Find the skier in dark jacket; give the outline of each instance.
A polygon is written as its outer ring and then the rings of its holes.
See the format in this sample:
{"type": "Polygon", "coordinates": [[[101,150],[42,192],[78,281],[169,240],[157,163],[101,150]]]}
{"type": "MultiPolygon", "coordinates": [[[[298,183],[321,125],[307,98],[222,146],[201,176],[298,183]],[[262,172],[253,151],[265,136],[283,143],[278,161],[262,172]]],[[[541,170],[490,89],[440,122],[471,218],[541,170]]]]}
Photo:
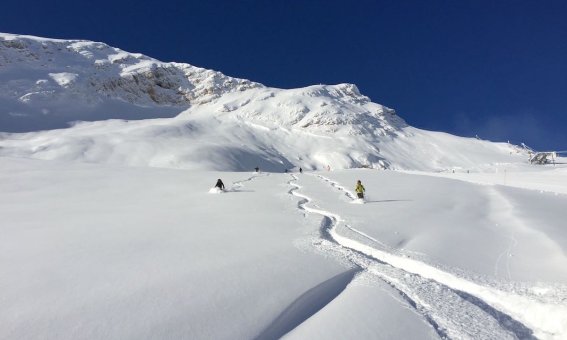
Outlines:
{"type": "Polygon", "coordinates": [[[224,184],[221,179],[218,179],[216,184],[215,187],[221,189],[219,190],[223,190],[223,192],[225,188],[224,184]]]}

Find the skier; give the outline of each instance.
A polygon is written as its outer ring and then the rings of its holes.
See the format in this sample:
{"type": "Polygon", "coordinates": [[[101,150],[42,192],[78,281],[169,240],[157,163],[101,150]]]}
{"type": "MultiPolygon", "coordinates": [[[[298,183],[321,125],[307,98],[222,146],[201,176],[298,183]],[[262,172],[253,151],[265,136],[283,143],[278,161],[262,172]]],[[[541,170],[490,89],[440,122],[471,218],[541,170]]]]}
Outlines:
{"type": "Polygon", "coordinates": [[[364,195],[365,189],[360,180],[358,180],[355,189],[356,194],[357,192],[357,197],[360,199],[364,199],[364,195]]]}
{"type": "Polygon", "coordinates": [[[225,188],[224,184],[221,179],[218,179],[216,184],[215,187],[218,188],[223,191],[225,190],[225,188]]]}
{"type": "Polygon", "coordinates": [[[259,167],[255,167],[254,170],[255,168],[255,172],[259,172],[259,167]]]}
{"type": "Polygon", "coordinates": [[[303,172],[303,171],[301,167],[299,169],[300,174],[301,173],[303,172]]]}

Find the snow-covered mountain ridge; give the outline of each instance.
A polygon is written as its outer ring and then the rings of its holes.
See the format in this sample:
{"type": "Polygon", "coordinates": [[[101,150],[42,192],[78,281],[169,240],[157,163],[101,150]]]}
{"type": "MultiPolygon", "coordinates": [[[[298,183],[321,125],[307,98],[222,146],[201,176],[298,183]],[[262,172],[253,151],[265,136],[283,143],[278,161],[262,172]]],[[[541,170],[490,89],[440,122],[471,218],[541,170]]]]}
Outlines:
{"type": "Polygon", "coordinates": [[[0,35],[0,175],[0,339],[180,339],[524,339],[567,339],[567,236],[565,207],[567,203],[567,159],[559,159],[555,165],[530,166],[524,148],[413,128],[392,110],[370,100],[353,84],[317,85],[294,89],[276,89],[202,69],[186,75],[193,66],[161,62],[99,43],[0,35]],[[359,200],[354,188],[359,179],[366,187],[364,200],[359,200]],[[225,191],[210,190],[219,177],[224,183],[225,191]],[[404,170],[410,171],[379,171],[365,168],[404,170]]]}
{"type": "Polygon", "coordinates": [[[301,166],[308,169],[361,167],[430,170],[453,168],[474,169],[486,164],[524,161],[513,146],[425,131],[411,127],[391,109],[372,102],[354,84],[320,85],[288,90],[271,88],[246,80],[228,77],[221,73],[178,63],[165,63],[140,54],[129,53],[102,43],[77,40],[57,40],[0,33],[0,100],[3,108],[0,114],[0,132],[51,130],[24,134],[5,134],[0,137],[0,155],[49,159],[60,159],[145,166],[193,168],[224,170],[245,170],[256,166],[275,171],[301,166]],[[58,130],[73,121],[93,121],[58,130]],[[111,119],[134,119],[138,121],[107,120],[111,119]]]}
{"type": "MultiPolygon", "coordinates": [[[[61,87],[93,97],[97,94],[108,97],[121,99],[136,104],[145,104],[186,105],[210,100],[228,92],[241,91],[262,85],[246,80],[229,77],[219,72],[205,69],[182,63],[165,63],[138,53],[129,53],[102,43],[80,40],[58,40],[6,34],[0,34],[0,68],[24,67],[29,71],[48,72],[45,81],[36,81],[28,84],[22,79],[18,79],[18,86],[9,87],[10,91],[3,91],[19,97],[23,101],[32,101],[34,96],[44,94],[61,95],[61,87]],[[27,85],[36,88],[37,92],[24,93],[27,85]]],[[[12,83],[4,84],[5,88],[16,84],[12,83]]]]}
{"type": "MultiPolygon", "coordinates": [[[[84,111],[99,110],[114,110],[106,106],[107,102],[117,101],[144,107],[171,106],[176,107],[175,114],[195,103],[207,102],[226,93],[263,86],[247,80],[228,77],[221,73],[181,63],[165,63],[138,53],[129,53],[102,43],[80,40],[59,40],[0,33],[0,95],[3,102],[8,102],[9,112],[3,114],[13,118],[11,123],[20,127],[20,131],[28,130],[16,123],[47,115],[57,119],[62,116],[75,116],[74,120],[97,120],[84,111]],[[75,112],[67,112],[62,103],[71,103],[75,112]]],[[[104,117],[136,119],[135,115],[125,115],[120,112],[106,113],[104,117]]],[[[123,111],[123,105],[113,111],[123,111]]]]}

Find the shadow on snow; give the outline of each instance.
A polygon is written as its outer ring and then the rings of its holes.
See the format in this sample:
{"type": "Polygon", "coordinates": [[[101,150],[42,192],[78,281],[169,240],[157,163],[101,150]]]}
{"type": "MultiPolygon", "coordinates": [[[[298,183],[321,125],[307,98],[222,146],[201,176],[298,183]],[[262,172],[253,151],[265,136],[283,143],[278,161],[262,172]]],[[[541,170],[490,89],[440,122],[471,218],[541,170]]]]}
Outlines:
{"type": "Polygon", "coordinates": [[[339,295],[348,285],[360,270],[359,268],[354,268],[325,281],[305,292],[294,301],[269,325],[256,337],[257,340],[272,339],[278,339],[295,328],[322,309],[339,295]]]}

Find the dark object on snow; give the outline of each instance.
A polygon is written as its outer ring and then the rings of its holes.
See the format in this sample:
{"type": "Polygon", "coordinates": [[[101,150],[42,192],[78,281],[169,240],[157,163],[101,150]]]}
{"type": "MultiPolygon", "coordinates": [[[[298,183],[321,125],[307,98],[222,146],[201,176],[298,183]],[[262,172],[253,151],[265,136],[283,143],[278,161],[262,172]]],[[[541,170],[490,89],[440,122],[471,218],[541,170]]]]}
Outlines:
{"type": "Polygon", "coordinates": [[[224,184],[221,179],[218,179],[216,185],[214,186],[220,189],[220,190],[224,190],[225,188],[224,184]]]}
{"type": "Polygon", "coordinates": [[[283,171],[286,173],[288,173],[288,169],[287,168],[283,171]]]}
{"type": "Polygon", "coordinates": [[[363,199],[364,198],[364,194],[365,190],[364,186],[362,185],[360,180],[358,180],[355,189],[355,193],[356,191],[357,196],[359,199],[363,199]]]}
{"type": "Polygon", "coordinates": [[[530,153],[530,158],[529,160],[531,164],[548,164],[550,163],[555,164],[555,160],[557,156],[557,153],[562,153],[560,152],[535,152],[534,154],[530,153]]]}
{"type": "Polygon", "coordinates": [[[301,167],[299,169],[300,174],[301,173],[303,172],[303,171],[301,167]]]}
{"type": "Polygon", "coordinates": [[[255,168],[255,172],[259,172],[259,167],[255,167],[254,170],[255,168]]]}

